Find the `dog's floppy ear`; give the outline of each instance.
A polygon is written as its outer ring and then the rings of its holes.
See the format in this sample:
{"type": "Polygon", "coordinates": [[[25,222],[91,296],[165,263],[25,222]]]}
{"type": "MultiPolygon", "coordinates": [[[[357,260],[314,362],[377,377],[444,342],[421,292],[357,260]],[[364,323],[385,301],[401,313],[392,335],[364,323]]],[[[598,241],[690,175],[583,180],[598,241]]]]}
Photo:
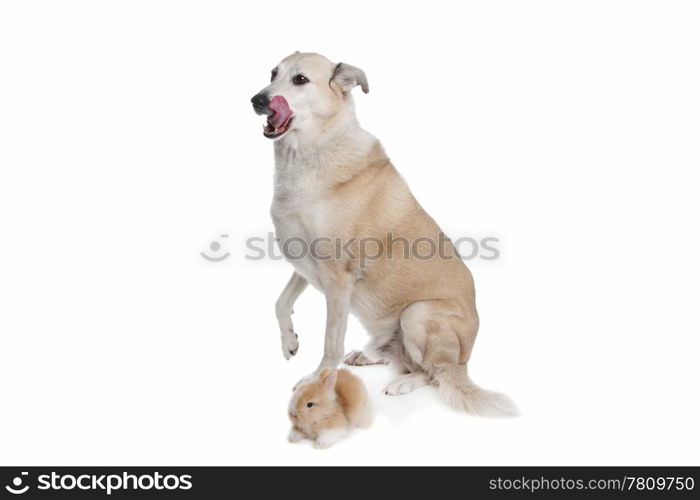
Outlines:
{"type": "Polygon", "coordinates": [[[338,63],[335,68],[330,82],[337,82],[341,87],[344,92],[349,92],[357,85],[361,86],[363,93],[369,93],[369,88],[366,75],[361,69],[351,65],[343,63],[338,63]]]}

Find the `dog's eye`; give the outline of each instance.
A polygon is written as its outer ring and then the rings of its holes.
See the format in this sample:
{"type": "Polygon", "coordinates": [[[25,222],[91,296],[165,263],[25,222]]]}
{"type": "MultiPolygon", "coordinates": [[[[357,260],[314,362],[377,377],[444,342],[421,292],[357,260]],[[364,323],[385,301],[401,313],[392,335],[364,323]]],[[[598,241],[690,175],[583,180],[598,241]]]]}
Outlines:
{"type": "Polygon", "coordinates": [[[292,80],[292,82],[296,85],[302,85],[310,82],[309,81],[304,75],[299,74],[295,76],[294,76],[292,80]]]}
{"type": "Polygon", "coordinates": [[[278,72],[277,68],[276,68],[271,71],[271,83],[276,77],[278,72]]]}
{"type": "Polygon", "coordinates": [[[310,408],[313,407],[313,402],[308,402],[306,406],[308,407],[306,408],[310,408]]]}

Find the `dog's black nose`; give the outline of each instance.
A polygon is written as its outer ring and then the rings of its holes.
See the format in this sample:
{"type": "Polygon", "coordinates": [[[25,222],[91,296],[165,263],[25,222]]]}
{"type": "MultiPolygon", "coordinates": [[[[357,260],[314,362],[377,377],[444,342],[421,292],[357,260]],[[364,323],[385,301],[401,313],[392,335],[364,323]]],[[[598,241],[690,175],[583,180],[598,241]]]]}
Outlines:
{"type": "Polygon", "coordinates": [[[262,114],[269,103],[269,99],[267,95],[263,93],[259,93],[252,97],[251,102],[255,111],[262,114]]]}

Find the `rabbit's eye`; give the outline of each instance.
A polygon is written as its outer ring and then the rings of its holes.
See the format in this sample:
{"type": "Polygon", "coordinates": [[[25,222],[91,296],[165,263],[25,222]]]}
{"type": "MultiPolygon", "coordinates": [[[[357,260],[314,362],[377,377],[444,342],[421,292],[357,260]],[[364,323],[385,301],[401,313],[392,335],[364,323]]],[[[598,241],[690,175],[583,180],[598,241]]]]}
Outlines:
{"type": "Polygon", "coordinates": [[[313,402],[308,402],[306,406],[308,407],[306,408],[310,408],[313,407],[313,402]]]}

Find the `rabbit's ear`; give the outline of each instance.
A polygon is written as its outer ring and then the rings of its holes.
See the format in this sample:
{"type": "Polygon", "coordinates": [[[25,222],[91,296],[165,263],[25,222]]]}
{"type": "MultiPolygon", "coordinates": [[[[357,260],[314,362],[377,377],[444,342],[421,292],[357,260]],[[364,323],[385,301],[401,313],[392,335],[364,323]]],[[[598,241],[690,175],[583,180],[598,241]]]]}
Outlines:
{"type": "Polygon", "coordinates": [[[337,381],[337,377],[338,373],[337,370],[332,370],[329,368],[325,368],[324,371],[329,370],[325,378],[325,385],[327,389],[334,390],[337,381]]]}
{"type": "Polygon", "coordinates": [[[319,372],[318,376],[319,380],[324,381],[328,377],[332,370],[330,367],[325,367],[319,372]]]}

